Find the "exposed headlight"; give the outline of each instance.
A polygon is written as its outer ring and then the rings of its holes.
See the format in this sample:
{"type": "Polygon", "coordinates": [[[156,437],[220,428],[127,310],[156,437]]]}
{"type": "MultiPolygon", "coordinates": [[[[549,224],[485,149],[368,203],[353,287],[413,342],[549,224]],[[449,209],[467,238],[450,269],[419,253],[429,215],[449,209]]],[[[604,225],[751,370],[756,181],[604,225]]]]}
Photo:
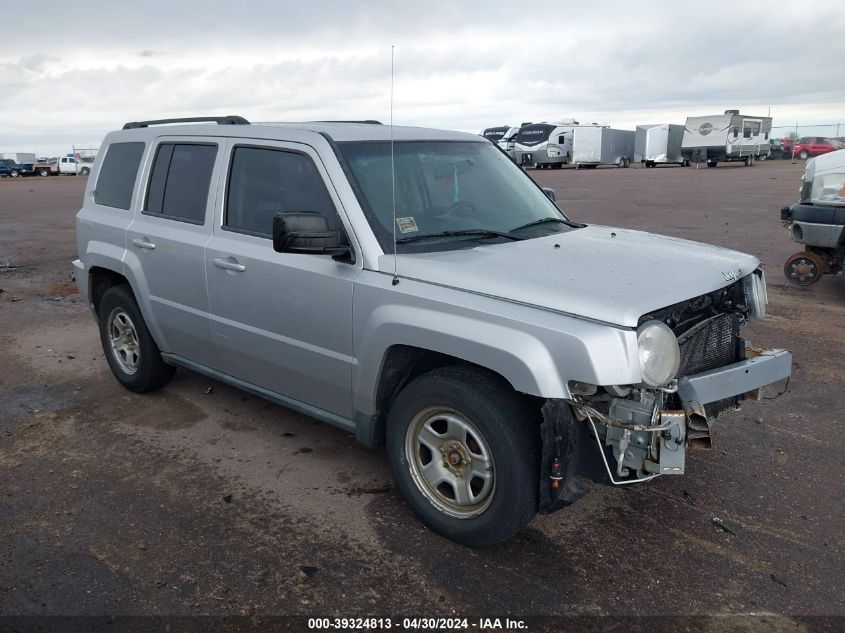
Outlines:
{"type": "Polygon", "coordinates": [[[845,172],[833,173],[826,173],[813,176],[809,196],[809,201],[816,204],[839,206],[845,206],[845,172]]]}
{"type": "Polygon", "coordinates": [[[642,324],[637,331],[637,335],[641,378],[643,383],[652,387],[658,387],[666,384],[676,377],[680,366],[680,351],[676,336],[668,326],[661,322],[654,320],[642,324]]]}
{"type": "Polygon", "coordinates": [[[752,320],[761,320],[765,317],[767,302],[768,304],[766,283],[763,270],[760,270],[743,278],[743,291],[749,307],[749,315],[752,320]]]}

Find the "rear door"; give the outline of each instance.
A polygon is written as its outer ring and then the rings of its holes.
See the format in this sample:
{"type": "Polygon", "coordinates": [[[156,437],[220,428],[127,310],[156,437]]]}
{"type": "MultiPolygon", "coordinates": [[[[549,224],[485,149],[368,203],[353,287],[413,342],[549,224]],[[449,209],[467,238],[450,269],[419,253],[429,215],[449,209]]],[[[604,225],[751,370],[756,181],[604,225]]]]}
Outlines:
{"type": "Polygon", "coordinates": [[[297,143],[263,141],[254,143],[233,143],[227,164],[228,174],[220,184],[220,209],[213,236],[205,252],[213,335],[222,371],[240,380],[349,419],[352,415],[351,382],[353,361],[352,316],[353,281],[362,268],[360,256],[354,264],[334,260],[331,256],[274,252],[272,241],[272,224],[275,213],[287,211],[307,211],[325,214],[331,226],[351,235],[338,199],[317,153],[309,146],[297,143]]]}
{"type": "Polygon", "coordinates": [[[124,263],[127,230],[133,219],[131,208],[141,181],[139,173],[146,145],[143,141],[109,142],[104,148],[92,178],[88,179],[82,207],[77,215],[77,234],[79,254],[88,267],[98,266],[125,273],[124,263]]]}
{"type": "Polygon", "coordinates": [[[127,233],[128,257],[135,259],[142,270],[151,311],[161,334],[159,344],[162,350],[213,368],[216,364],[208,319],[208,300],[205,277],[204,248],[210,238],[216,183],[213,177],[225,140],[205,137],[159,137],[152,149],[139,209],[127,233]]]}

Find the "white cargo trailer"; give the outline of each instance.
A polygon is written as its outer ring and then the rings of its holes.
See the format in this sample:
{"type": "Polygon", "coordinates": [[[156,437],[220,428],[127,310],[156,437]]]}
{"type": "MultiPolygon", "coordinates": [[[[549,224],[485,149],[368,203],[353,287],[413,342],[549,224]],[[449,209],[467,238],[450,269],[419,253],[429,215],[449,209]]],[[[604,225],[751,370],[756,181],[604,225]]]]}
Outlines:
{"type": "Polygon", "coordinates": [[[682,145],[682,156],[693,163],[706,163],[708,167],[715,167],[719,162],[742,161],[747,166],[751,166],[758,160],[765,160],[769,155],[771,148],[770,138],[772,119],[768,117],[743,115],[737,110],[726,110],[723,114],[687,118],[682,145]]]}
{"type": "Polygon", "coordinates": [[[0,155],[0,159],[7,159],[15,161],[17,163],[32,163],[36,162],[36,154],[27,152],[2,152],[0,155]]]}
{"type": "Polygon", "coordinates": [[[577,168],[584,167],[594,168],[600,165],[615,165],[619,167],[629,167],[634,158],[635,131],[614,129],[606,126],[579,126],[574,128],[572,147],[572,162],[577,168]]]}
{"type": "Polygon", "coordinates": [[[643,164],[647,167],[653,167],[659,164],[675,164],[686,166],[690,163],[683,158],[681,150],[684,132],[684,126],[679,124],[653,124],[636,126],[634,160],[643,164]]]}

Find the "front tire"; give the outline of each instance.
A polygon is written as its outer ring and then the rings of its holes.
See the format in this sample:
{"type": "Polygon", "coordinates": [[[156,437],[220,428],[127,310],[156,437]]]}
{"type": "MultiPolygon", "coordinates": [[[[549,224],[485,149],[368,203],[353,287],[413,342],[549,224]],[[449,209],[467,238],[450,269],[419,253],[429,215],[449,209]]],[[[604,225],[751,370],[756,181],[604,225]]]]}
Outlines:
{"type": "Polygon", "coordinates": [[[166,364],[162,359],[160,351],[149,331],[135,299],[128,287],[122,285],[109,288],[104,294],[97,309],[101,342],[107,361],[114,375],[122,385],[131,391],[139,393],[157,390],[169,382],[175,371],[174,367],[166,364]]]}
{"type": "Polygon", "coordinates": [[[798,157],[802,160],[806,160],[809,158],[809,154],[807,150],[801,150],[798,155],[798,157]]]}
{"type": "Polygon", "coordinates": [[[390,411],[387,424],[387,451],[397,487],[414,512],[428,527],[447,538],[471,547],[483,547],[506,540],[520,531],[537,513],[539,465],[539,416],[501,377],[468,367],[447,367],[434,370],[415,379],[399,393],[390,411]]]}

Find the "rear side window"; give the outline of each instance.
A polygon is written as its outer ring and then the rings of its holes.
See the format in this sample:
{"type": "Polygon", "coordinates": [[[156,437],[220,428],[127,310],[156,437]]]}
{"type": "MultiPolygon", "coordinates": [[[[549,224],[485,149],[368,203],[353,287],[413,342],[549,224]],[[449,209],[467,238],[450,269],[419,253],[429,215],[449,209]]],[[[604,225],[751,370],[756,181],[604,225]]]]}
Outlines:
{"type": "Polygon", "coordinates": [[[94,194],[94,203],[101,205],[128,210],[130,207],[134,185],[144,148],[144,142],[128,142],[126,143],[113,143],[108,148],[100,170],[94,194]]]}
{"type": "Polygon", "coordinates": [[[273,216],[280,212],[315,212],[325,215],[332,230],[341,229],[341,223],[323,180],[314,163],[308,156],[294,152],[274,149],[247,147],[236,147],[233,152],[229,180],[224,226],[234,230],[260,236],[272,235],[273,216]]]}
{"type": "Polygon", "coordinates": [[[151,173],[144,213],[161,215],[171,218],[199,224],[204,224],[210,183],[218,146],[211,144],[163,143],[158,146],[151,173]]]}

